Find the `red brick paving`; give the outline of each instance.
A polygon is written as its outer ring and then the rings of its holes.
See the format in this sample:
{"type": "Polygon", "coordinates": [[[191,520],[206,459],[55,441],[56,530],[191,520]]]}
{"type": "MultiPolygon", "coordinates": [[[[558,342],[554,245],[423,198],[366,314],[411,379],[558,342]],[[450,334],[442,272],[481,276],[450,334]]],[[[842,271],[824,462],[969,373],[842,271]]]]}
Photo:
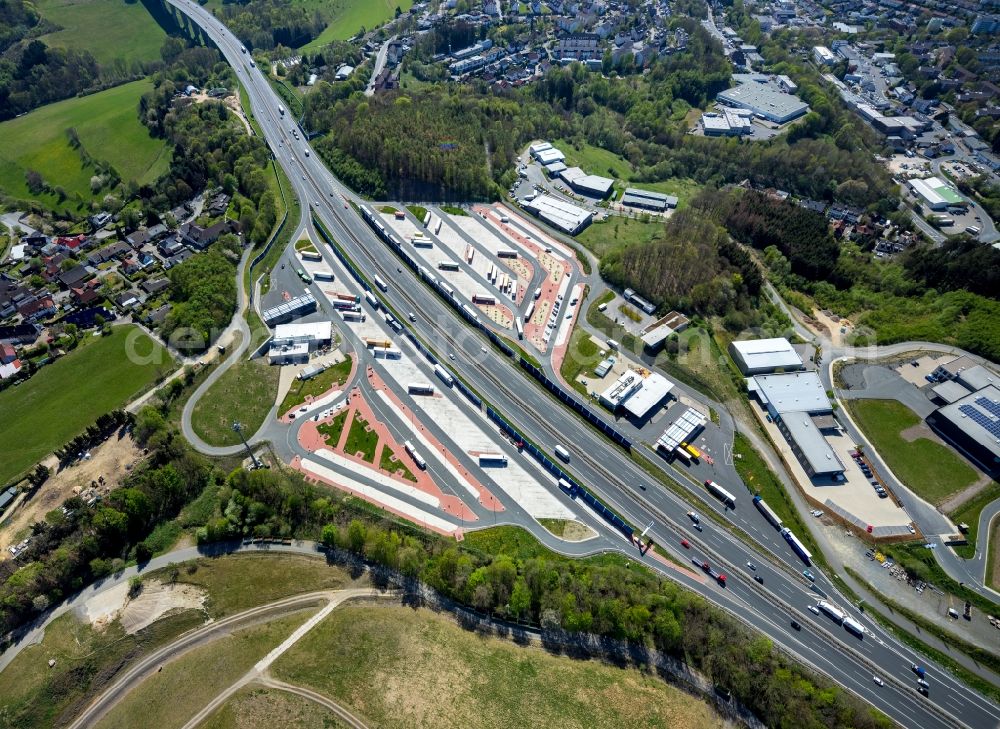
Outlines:
{"type": "Polygon", "coordinates": [[[373,369],[369,368],[369,381],[374,389],[384,392],[403,415],[411,418],[411,424],[415,426],[424,437],[434,445],[436,451],[442,455],[479,493],[479,503],[485,507],[495,512],[501,512],[505,510],[500,501],[463,466],[457,460],[417,419],[390,388],[386,387],[384,382],[373,369]]]}

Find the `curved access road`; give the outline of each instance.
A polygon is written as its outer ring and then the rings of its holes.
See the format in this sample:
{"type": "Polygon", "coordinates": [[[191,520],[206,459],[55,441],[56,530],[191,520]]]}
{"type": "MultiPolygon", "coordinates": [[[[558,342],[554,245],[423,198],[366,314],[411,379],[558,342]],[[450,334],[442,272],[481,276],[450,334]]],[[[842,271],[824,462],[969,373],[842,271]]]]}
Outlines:
{"type": "MultiPolygon", "coordinates": [[[[126,671],[123,675],[86,707],[76,719],[69,725],[69,729],[79,729],[95,725],[126,696],[148,677],[159,671],[163,664],[178,659],[195,648],[205,645],[242,627],[268,621],[276,617],[308,608],[327,601],[327,605],[319,615],[325,616],[335,607],[347,600],[378,595],[375,590],[366,588],[337,591],[319,591],[287,598],[265,605],[256,607],[221,620],[207,624],[187,633],[142,659],[126,671]]],[[[232,691],[222,694],[200,712],[192,721],[198,723],[213,711],[231,695],[232,691]]],[[[272,661],[285,651],[271,651],[268,656],[272,661]]],[[[278,647],[286,650],[295,641],[290,639],[278,647]]],[[[297,631],[292,637],[298,639],[302,635],[297,631]]],[[[242,678],[239,687],[249,682],[242,678]]]]}
{"type": "Polygon", "coordinates": [[[340,721],[353,729],[368,729],[367,725],[345,708],[325,696],[306,688],[290,684],[266,676],[259,679],[254,683],[262,686],[294,694],[314,702],[326,708],[334,714],[340,721]]]}

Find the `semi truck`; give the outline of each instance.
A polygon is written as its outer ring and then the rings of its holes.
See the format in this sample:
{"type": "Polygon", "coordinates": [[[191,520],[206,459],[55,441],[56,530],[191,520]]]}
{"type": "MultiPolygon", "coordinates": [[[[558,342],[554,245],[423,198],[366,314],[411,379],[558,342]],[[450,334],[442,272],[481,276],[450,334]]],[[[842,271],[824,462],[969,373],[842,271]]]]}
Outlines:
{"type": "Polygon", "coordinates": [[[770,524],[779,530],[783,528],[783,522],[771,508],[765,502],[760,495],[756,495],[753,499],[753,502],[756,507],[770,524]]]}
{"type": "Polygon", "coordinates": [[[863,638],[866,631],[866,628],[858,622],[850,618],[845,617],[842,623],[843,627],[850,632],[860,638],[863,638]]]}
{"type": "Polygon", "coordinates": [[[278,107],[279,114],[283,116],[285,113],[285,108],[284,106],[279,104],[278,107]]]}
{"type": "Polygon", "coordinates": [[[411,441],[408,440],[403,444],[406,451],[421,470],[426,470],[426,462],[415,449],[411,441]]]}
{"type": "Polygon", "coordinates": [[[735,509],[735,498],[732,494],[715,482],[711,480],[707,480],[703,483],[711,493],[729,506],[735,509]]]}
{"type": "Polygon", "coordinates": [[[299,278],[307,285],[312,284],[312,279],[302,268],[297,268],[295,271],[299,278]]]}
{"type": "Polygon", "coordinates": [[[555,454],[562,460],[568,463],[570,460],[570,454],[568,450],[563,446],[561,444],[557,444],[554,449],[555,454]]]}
{"type": "Polygon", "coordinates": [[[384,292],[387,291],[388,287],[386,283],[378,276],[375,276],[374,280],[377,287],[384,292]]]}
{"type": "Polygon", "coordinates": [[[792,549],[803,561],[807,565],[811,565],[811,552],[805,548],[801,542],[788,527],[781,529],[780,533],[792,549]]]}
{"type": "Polygon", "coordinates": [[[411,383],[407,385],[409,394],[424,395],[433,395],[435,391],[434,386],[428,383],[411,383]]]}
{"type": "Polygon", "coordinates": [[[835,605],[824,600],[822,600],[817,603],[817,608],[840,625],[845,621],[845,614],[835,605]]]}
{"type": "Polygon", "coordinates": [[[435,365],[434,370],[435,374],[450,388],[454,383],[454,379],[452,375],[445,369],[440,365],[435,365]]]}
{"type": "Polygon", "coordinates": [[[379,301],[372,292],[366,290],[365,296],[366,300],[373,309],[379,309],[380,305],[379,301]]]}
{"type": "Polygon", "coordinates": [[[480,466],[507,466],[508,460],[505,455],[496,453],[481,453],[478,457],[480,466]]]}

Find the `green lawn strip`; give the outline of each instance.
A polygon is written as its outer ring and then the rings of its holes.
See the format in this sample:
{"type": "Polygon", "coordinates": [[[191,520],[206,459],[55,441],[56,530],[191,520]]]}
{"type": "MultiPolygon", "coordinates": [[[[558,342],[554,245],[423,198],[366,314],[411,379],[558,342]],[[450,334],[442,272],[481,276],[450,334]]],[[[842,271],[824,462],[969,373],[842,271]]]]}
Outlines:
{"type": "Polygon", "coordinates": [[[993,520],[989,542],[989,551],[987,555],[986,568],[986,580],[987,585],[995,590],[1000,589],[1000,580],[996,575],[996,562],[1000,553],[1000,518],[993,520]]]}
{"type": "Polygon", "coordinates": [[[792,502],[783,485],[762,457],[752,446],[749,440],[740,433],[735,433],[733,449],[734,465],[740,477],[752,495],[759,495],[783,522],[785,526],[791,529],[804,545],[813,555],[813,561],[825,567],[825,560],[810,531],[792,502]]]}
{"type": "Polygon", "coordinates": [[[375,453],[379,439],[378,433],[374,428],[368,429],[368,422],[356,410],[345,444],[344,452],[349,455],[361,454],[361,458],[370,463],[374,463],[375,453]]]}
{"type": "Polygon", "coordinates": [[[414,726],[482,728],[517,724],[526,719],[538,726],[617,726],[625,724],[719,727],[723,722],[707,704],[646,672],[631,668],[619,668],[597,660],[579,660],[519,646],[514,643],[463,629],[448,614],[397,606],[347,606],[335,611],[275,662],[272,673],[291,684],[307,686],[347,705],[369,725],[389,728],[414,726]],[[385,690],[371,691],[372,686],[382,686],[385,690]]]}
{"type": "Polygon", "coordinates": [[[296,242],[294,247],[296,252],[303,253],[303,252],[310,253],[316,253],[318,252],[310,240],[306,239],[301,239],[296,242]]]}
{"type": "Polygon", "coordinates": [[[336,448],[338,444],[348,415],[348,411],[344,410],[333,418],[329,424],[323,423],[317,426],[318,432],[325,437],[327,445],[331,448],[336,448]]]}
{"type": "Polygon", "coordinates": [[[427,217],[428,211],[425,207],[416,204],[406,206],[409,211],[421,222],[427,217]]]}
{"type": "Polygon", "coordinates": [[[398,212],[398,209],[390,205],[384,205],[379,207],[379,211],[385,214],[389,214],[393,215],[398,212]]]}
{"type": "MultiPolygon", "coordinates": [[[[878,609],[865,601],[865,613],[875,619],[885,628],[910,647],[938,663],[951,672],[956,678],[972,688],[996,701],[1000,701],[1000,687],[970,671],[948,655],[931,646],[895,624],[878,609]]],[[[880,594],[880,599],[889,609],[914,623],[920,628],[951,645],[974,660],[982,663],[996,672],[999,659],[977,646],[973,646],[949,633],[944,633],[941,629],[925,620],[915,613],[880,594]]],[[[855,579],[864,584],[864,579],[848,566],[844,570],[855,579]]]]}
{"type": "Polygon", "coordinates": [[[349,355],[344,361],[333,365],[329,367],[319,374],[307,380],[296,379],[290,387],[278,409],[278,416],[283,415],[293,408],[306,402],[307,397],[316,397],[338,385],[343,385],[350,373],[352,365],[352,361],[349,355]]]}
{"type": "Polygon", "coordinates": [[[197,435],[207,443],[216,446],[236,445],[241,443],[240,436],[232,428],[233,421],[242,423],[244,436],[249,438],[263,423],[274,402],[277,390],[280,368],[268,365],[264,359],[249,360],[241,359],[228,369],[202,396],[195,406],[192,414],[191,425],[197,435]]]}
{"type": "Polygon", "coordinates": [[[440,205],[440,210],[445,213],[456,216],[468,216],[468,212],[462,208],[450,205],[440,205]]]}
{"type": "Polygon", "coordinates": [[[86,202],[103,198],[106,188],[95,193],[91,191],[90,182],[95,170],[83,163],[79,151],[71,147],[65,130],[75,128],[84,149],[92,158],[109,162],[125,181],[133,180],[140,184],[151,183],[169,167],[170,151],[164,141],[153,138],[139,120],[136,110],[140,96],[153,87],[148,80],[141,80],[89,95],[48,104],[21,117],[0,123],[0,137],[4,142],[0,147],[0,189],[16,198],[37,200],[46,207],[63,211],[74,209],[78,203],[73,199],[77,194],[86,202]],[[61,202],[55,194],[43,193],[36,195],[28,190],[25,175],[28,170],[37,171],[50,186],[63,188],[69,197],[61,202]]]}
{"type": "Polygon", "coordinates": [[[402,477],[411,481],[416,482],[416,478],[407,466],[397,459],[389,447],[384,447],[381,454],[379,467],[383,470],[393,473],[400,472],[402,477]]]}
{"type": "Polygon", "coordinates": [[[74,715],[139,657],[204,622],[204,614],[194,610],[185,610],[160,619],[148,627],[130,636],[126,634],[120,623],[114,622],[101,631],[96,631],[71,613],[59,617],[47,626],[41,644],[26,646],[5,670],[3,683],[4,725],[14,727],[48,727],[67,724],[71,717],[62,715],[68,711],[74,715]],[[55,659],[54,667],[48,667],[48,659],[55,659]]]}
{"type": "Polygon", "coordinates": [[[581,559],[566,557],[550,550],[539,542],[531,533],[520,527],[514,526],[498,526],[467,532],[463,544],[465,548],[487,555],[506,555],[523,560],[540,557],[549,561],[582,562],[598,566],[621,566],[625,564],[644,570],[648,568],[620,554],[604,554],[587,557],[581,559]]]}
{"type": "Polygon", "coordinates": [[[394,18],[397,6],[404,15],[413,4],[413,0],[332,0],[317,7],[322,7],[321,14],[330,20],[327,26],[314,40],[302,47],[305,51],[313,51],[336,40],[346,40],[358,34],[362,29],[371,30],[394,18]]]}
{"type": "Polygon", "coordinates": [[[7,414],[0,422],[0,484],[4,484],[35,465],[39,460],[83,431],[101,415],[121,407],[175,369],[174,359],[164,348],[133,325],[113,326],[111,335],[98,337],[84,336],[75,350],[44,367],[23,384],[0,391],[0,412],[7,414]]]}
{"type": "Polygon", "coordinates": [[[99,63],[106,64],[121,57],[127,66],[134,61],[161,61],[160,49],[167,34],[142,3],[123,3],[116,0],[89,0],[82,2],[71,0],[39,0],[36,5],[42,16],[60,28],[39,38],[50,47],[67,48],[91,52],[99,63]]]}
{"type": "MultiPolygon", "coordinates": [[[[293,193],[290,182],[282,168],[272,162],[273,175],[267,175],[268,184],[275,196],[277,220],[275,231],[272,231],[273,241],[265,256],[253,267],[248,266],[245,275],[245,290],[250,291],[251,283],[259,276],[270,272],[289,243],[301,216],[301,209],[297,196],[293,193]]],[[[261,282],[261,295],[266,294],[270,286],[270,275],[265,275],[261,282]]]]}
{"type": "Polygon", "coordinates": [[[921,422],[917,415],[900,403],[892,400],[846,400],[845,404],[854,419],[886,464],[905,485],[920,496],[936,504],[971,484],[977,479],[977,473],[965,461],[946,446],[921,436],[911,442],[899,436],[902,431],[921,422]]]}
{"type": "Polygon", "coordinates": [[[990,503],[1000,497],[1000,483],[993,481],[978,494],[951,512],[949,516],[956,525],[963,523],[968,524],[968,530],[965,536],[969,544],[953,547],[956,554],[965,559],[970,559],[975,556],[980,515],[983,509],[990,503]]]}
{"type": "Polygon", "coordinates": [[[585,385],[579,381],[579,376],[584,373],[592,375],[595,367],[602,359],[601,350],[594,342],[590,333],[580,328],[575,328],[572,333],[570,341],[560,368],[560,373],[565,381],[584,397],[589,398],[589,393],[585,385]]]}
{"type": "Polygon", "coordinates": [[[313,607],[265,623],[233,631],[205,645],[193,649],[174,661],[167,662],[153,680],[147,679],[122,698],[95,726],[100,729],[133,729],[136,725],[136,718],[141,717],[144,726],[181,726],[220,693],[231,685],[310,617],[319,608],[313,607]]]}
{"type": "Polygon", "coordinates": [[[250,553],[211,558],[201,558],[151,573],[145,579],[154,578],[164,582],[174,581],[199,587],[207,592],[205,608],[213,618],[217,619],[293,595],[320,590],[335,589],[366,584],[363,580],[355,581],[340,567],[328,564],[322,557],[282,554],[250,553]]]}

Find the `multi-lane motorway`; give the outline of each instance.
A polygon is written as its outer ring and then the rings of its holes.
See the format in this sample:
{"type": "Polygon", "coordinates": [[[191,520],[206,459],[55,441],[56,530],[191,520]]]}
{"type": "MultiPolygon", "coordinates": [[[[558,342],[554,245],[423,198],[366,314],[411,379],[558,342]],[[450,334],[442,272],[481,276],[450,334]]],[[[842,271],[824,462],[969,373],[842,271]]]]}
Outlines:
{"type": "Polygon", "coordinates": [[[412,275],[344,203],[357,198],[333,177],[315,154],[307,155],[308,145],[292,136],[293,122],[278,112],[280,102],[258,70],[251,67],[239,41],[202,7],[186,0],[169,0],[201,26],[233,66],[249,97],[254,114],[278,162],[285,168],[299,198],[310,206],[363,272],[394,282],[382,297],[399,312],[418,311],[421,315],[413,326],[419,337],[435,350],[457,355],[449,365],[530,438],[550,450],[557,442],[566,443],[573,452],[572,471],[626,518],[638,526],[654,522],[650,535],[676,553],[681,536],[691,541],[695,551],[732,575],[728,589],[686,576],[671,575],[768,635],[775,643],[862,697],[905,726],[936,727],[964,725],[981,729],[1000,726],[1000,709],[900,643],[854,610],[869,632],[862,642],[830,621],[805,610],[823,594],[842,607],[850,607],[833,582],[818,572],[815,587],[800,575],[802,565],[775,531],[749,506],[747,498],[741,499],[736,510],[726,511],[720,504],[706,503],[701,509],[714,508],[722,521],[734,525],[765,549],[761,553],[725,529],[710,522],[703,533],[694,532],[685,516],[690,505],[649,476],[631,458],[526,379],[514,362],[489,348],[486,339],[469,329],[434,293],[412,275]],[[918,696],[910,667],[914,662],[927,666],[932,686],[929,697],[918,696]],[[765,582],[762,586],[749,579],[744,564],[754,561],[765,582]],[[805,626],[800,633],[789,628],[793,617],[805,626]],[[879,688],[873,681],[873,673],[885,678],[886,685],[879,688]]]}

